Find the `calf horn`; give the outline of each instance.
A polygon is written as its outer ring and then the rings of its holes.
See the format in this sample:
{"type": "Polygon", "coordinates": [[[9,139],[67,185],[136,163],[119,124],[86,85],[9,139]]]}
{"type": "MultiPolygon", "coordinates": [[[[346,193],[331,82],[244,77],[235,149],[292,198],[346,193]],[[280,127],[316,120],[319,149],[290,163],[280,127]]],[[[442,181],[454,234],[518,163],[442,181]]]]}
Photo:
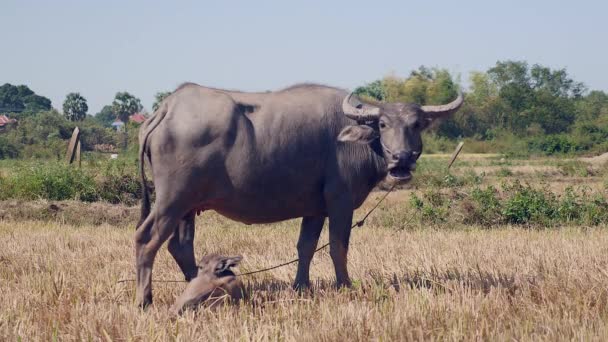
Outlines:
{"type": "Polygon", "coordinates": [[[376,107],[368,105],[360,104],[358,106],[354,106],[350,104],[350,100],[354,92],[350,92],[344,99],[342,103],[342,109],[344,113],[348,118],[359,121],[364,121],[377,120],[380,113],[380,109],[376,107]]]}
{"type": "Polygon", "coordinates": [[[463,104],[464,100],[462,92],[459,92],[457,98],[453,101],[447,104],[443,105],[434,105],[422,106],[421,109],[428,114],[434,117],[440,117],[449,115],[457,111],[460,107],[463,104]]]}

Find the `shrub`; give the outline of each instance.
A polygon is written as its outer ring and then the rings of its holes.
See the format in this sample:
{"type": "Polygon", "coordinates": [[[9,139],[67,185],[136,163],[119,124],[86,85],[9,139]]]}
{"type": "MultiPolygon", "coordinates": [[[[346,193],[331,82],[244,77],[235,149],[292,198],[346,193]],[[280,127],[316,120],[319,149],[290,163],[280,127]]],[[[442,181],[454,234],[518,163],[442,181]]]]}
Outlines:
{"type": "Polygon", "coordinates": [[[492,186],[488,186],[485,190],[478,187],[474,188],[471,194],[471,199],[474,204],[471,209],[465,217],[465,221],[469,223],[493,224],[500,223],[502,219],[501,216],[502,206],[498,197],[498,191],[492,186]]]}
{"type": "Polygon", "coordinates": [[[0,136],[0,159],[4,159],[15,158],[19,157],[20,153],[19,146],[16,144],[8,140],[7,138],[0,136]]]}
{"type": "Polygon", "coordinates": [[[509,177],[513,175],[513,172],[509,169],[505,167],[501,167],[497,172],[496,175],[499,177],[509,177]]]}
{"type": "Polygon", "coordinates": [[[448,202],[443,197],[441,193],[433,190],[423,193],[424,200],[423,200],[413,193],[410,196],[410,203],[421,215],[421,221],[435,223],[445,222],[448,216],[448,202]]]}
{"type": "Polygon", "coordinates": [[[588,147],[580,144],[571,136],[563,134],[555,134],[553,135],[541,135],[528,141],[528,149],[531,151],[535,151],[540,152],[546,155],[565,154],[577,152],[586,150],[588,147]]]}
{"type": "Polygon", "coordinates": [[[464,183],[462,179],[453,175],[448,172],[444,177],[443,181],[443,185],[445,185],[447,187],[455,187],[462,186],[464,183]]]}
{"type": "Polygon", "coordinates": [[[83,169],[67,165],[61,162],[52,162],[41,165],[24,164],[20,166],[14,166],[8,175],[0,176],[0,199],[12,199],[33,200],[37,199],[58,200],[78,200],[87,202],[102,201],[113,203],[135,204],[140,197],[141,187],[135,167],[124,160],[115,160],[107,162],[90,160],[85,163],[92,167],[83,169]]]}
{"type": "Polygon", "coordinates": [[[103,172],[102,179],[99,185],[99,195],[102,200],[112,203],[116,203],[135,204],[140,197],[141,191],[141,185],[135,167],[131,167],[126,160],[122,159],[123,160],[111,160],[106,166],[103,172]]]}
{"type": "Polygon", "coordinates": [[[424,222],[437,223],[447,222],[451,219],[467,224],[480,224],[486,226],[494,226],[498,224],[510,224],[543,227],[551,227],[561,224],[567,224],[571,223],[593,225],[608,223],[608,200],[600,193],[591,194],[588,189],[582,188],[577,190],[571,187],[567,188],[563,194],[557,195],[545,187],[537,188],[517,181],[511,184],[502,185],[502,192],[492,186],[484,188],[475,187],[468,193],[461,190],[451,190],[451,192],[427,191],[422,194],[422,198],[415,194],[411,193],[409,204],[414,210],[420,214],[419,219],[424,222]]]}
{"type": "Polygon", "coordinates": [[[16,198],[32,200],[37,199],[62,200],[72,199],[90,202],[98,199],[96,192],[96,185],[92,176],[82,170],[59,163],[47,163],[42,166],[30,166],[15,171],[11,177],[6,177],[2,182],[3,191],[0,195],[3,199],[16,198]]]}
{"type": "Polygon", "coordinates": [[[581,203],[581,209],[579,212],[579,222],[592,225],[597,225],[608,222],[608,203],[604,197],[596,193],[589,201],[581,203]]]}
{"type": "Polygon", "coordinates": [[[540,223],[544,224],[553,218],[555,209],[555,196],[551,193],[546,191],[546,189],[535,189],[528,185],[522,185],[518,180],[514,184],[505,186],[505,191],[510,195],[505,201],[502,213],[504,220],[508,223],[519,224],[536,223],[540,223]]]}
{"type": "Polygon", "coordinates": [[[581,212],[582,207],[581,202],[576,195],[572,187],[567,187],[565,191],[558,206],[556,211],[557,217],[563,221],[570,222],[576,220],[580,218],[581,212]]]}

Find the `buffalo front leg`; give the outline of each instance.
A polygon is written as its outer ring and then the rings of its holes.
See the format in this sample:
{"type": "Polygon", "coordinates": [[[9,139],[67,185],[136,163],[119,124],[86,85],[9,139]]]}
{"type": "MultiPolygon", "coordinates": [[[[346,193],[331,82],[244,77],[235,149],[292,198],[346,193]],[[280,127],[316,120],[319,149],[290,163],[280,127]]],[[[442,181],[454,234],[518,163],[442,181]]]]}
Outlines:
{"type": "Polygon", "coordinates": [[[303,289],[309,287],[310,285],[309,273],[310,265],[312,259],[326,218],[322,216],[320,217],[303,217],[301,225],[299,239],[297,245],[298,255],[299,259],[297,272],[294,284],[294,289],[303,289]]]}
{"type": "Polygon", "coordinates": [[[350,201],[345,200],[343,201],[336,201],[336,203],[332,203],[329,209],[329,232],[330,254],[335,268],[337,287],[350,287],[351,283],[347,268],[347,258],[353,213],[352,206],[350,201]]]}
{"type": "Polygon", "coordinates": [[[189,281],[197,276],[198,269],[196,265],[193,243],[194,242],[195,228],[195,212],[193,211],[185,216],[180,222],[178,227],[171,238],[168,245],[168,249],[180,268],[185,277],[185,281],[189,281]]]}
{"type": "Polygon", "coordinates": [[[175,219],[162,215],[156,215],[153,211],[146,219],[142,225],[137,229],[135,239],[136,261],[136,280],[137,284],[136,297],[137,302],[140,307],[145,308],[152,303],[152,269],[155,257],[159,249],[162,245],[171,235],[179,222],[179,219],[175,219]]]}

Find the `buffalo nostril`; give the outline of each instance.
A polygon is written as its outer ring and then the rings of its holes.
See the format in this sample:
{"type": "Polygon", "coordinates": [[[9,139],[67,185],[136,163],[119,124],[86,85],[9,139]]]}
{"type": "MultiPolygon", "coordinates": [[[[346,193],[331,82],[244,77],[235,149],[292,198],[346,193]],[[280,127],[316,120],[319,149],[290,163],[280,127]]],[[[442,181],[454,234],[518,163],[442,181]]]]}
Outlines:
{"type": "Polygon", "coordinates": [[[413,153],[405,151],[401,151],[396,153],[392,155],[392,157],[394,161],[404,161],[409,160],[413,153]]]}

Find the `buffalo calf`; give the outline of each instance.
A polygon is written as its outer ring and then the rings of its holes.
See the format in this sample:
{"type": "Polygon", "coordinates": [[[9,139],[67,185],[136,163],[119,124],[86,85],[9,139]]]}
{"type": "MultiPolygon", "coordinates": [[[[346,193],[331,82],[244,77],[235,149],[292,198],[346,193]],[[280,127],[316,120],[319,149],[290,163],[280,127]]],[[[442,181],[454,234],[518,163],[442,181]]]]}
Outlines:
{"type": "Polygon", "coordinates": [[[244,289],[243,284],[230,268],[237,266],[242,259],[242,256],[237,256],[229,257],[212,254],[203,257],[198,266],[198,275],[190,281],[186,288],[176,301],[171,310],[176,314],[180,314],[187,309],[194,308],[200,304],[204,303],[211,307],[215,306],[228,300],[237,301],[242,298],[244,289]]]}

